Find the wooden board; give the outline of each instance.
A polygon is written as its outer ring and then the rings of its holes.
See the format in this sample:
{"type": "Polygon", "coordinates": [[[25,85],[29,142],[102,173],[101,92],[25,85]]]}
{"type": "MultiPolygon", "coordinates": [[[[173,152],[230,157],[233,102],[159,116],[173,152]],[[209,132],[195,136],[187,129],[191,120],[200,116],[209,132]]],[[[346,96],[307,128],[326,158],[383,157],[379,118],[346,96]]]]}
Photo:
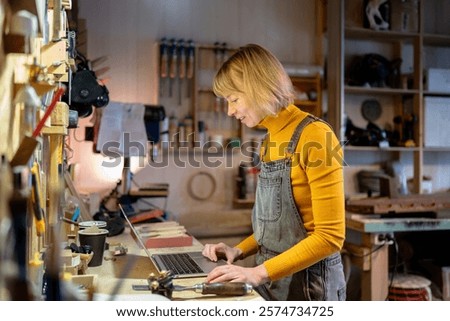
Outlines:
{"type": "MultiPolygon", "coordinates": [[[[140,224],[136,227],[137,233],[139,233],[146,247],[151,249],[156,248],[178,247],[189,246],[193,246],[193,237],[189,234],[187,232],[185,228],[177,222],[171,221],[166,222],[152,223],[148,223],[140,224]]],[[[135,237],[134,233],[131,233],[133,237],[135,237]]]]}
{"type": "Polygon", "coordinates": [[[354,213],[365,214],[396,214],[403,213],[426,212],[431,212],[444,210],[450,208],[450,193],[427,194],[422,194],[402,196],[397,198],[379,197],[374,197],[361,199],[349,200],[346,203],[346,210],[354,213]]]}

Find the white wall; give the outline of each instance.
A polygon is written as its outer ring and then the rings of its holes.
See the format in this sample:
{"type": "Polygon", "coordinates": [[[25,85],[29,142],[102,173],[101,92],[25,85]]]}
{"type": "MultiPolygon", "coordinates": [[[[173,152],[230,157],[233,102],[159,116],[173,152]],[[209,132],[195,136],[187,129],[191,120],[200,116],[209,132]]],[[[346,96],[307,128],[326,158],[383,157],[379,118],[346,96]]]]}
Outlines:
{"type": "Polygon", "coordinates": [[[276,54],[280,60],[288,62],[309,63],[313,62],[315,41],[315,1],[305,0],[127,0],[79,0],[79,18],[87,19],[88,51],[91,59],[108,54],[111,80],[109,84],[112,98],[116,100],[149,103],[157,103],[157,78],[155,45],[162,37],[192,39],[198,43],[212,44],[216,41],[226,42],[233,47],[253,42],[266,46],[276,54]]]}
{"type": "MultiPolygon", "coordinates": [[[[86,19],[88,59],[92,60],[104,55],[109,56],[106,65],[111,68],[106,75],[108,79],[107,86],[110,92],[110,99],[114,101],[158,104],[157,43],[162,37],[192,39],[197,43],[211,44],[216,41],[227,42],[232,48],[251,42],[261,44],[274,52],[282,62],[291,62],[303,64],[314,64],[316,40],[315,2],[309,0],[97,0],[79,0],[79,19],[86,19]]],[[[213,215],[221,215],[231,209],[234,187],[234,176],[237,172],[237,164],[242,155],[235,153],[227,156],[221,160],[233,160],[234,167],[222,166],[213,170],[204,165],[199,168],[180,168],[173,163],[165,168],[141,167],[132,164],[132,169],[136,174],[136,181],[165,182],[170,183],[170,193],[167,210],[177,218],[201,212],[209,212],[213,215]],[[206,171],[214,175],[217,186],[216,191],[206,203],[192,199],[187,191],[187,183],[192,175],[199,171],[206,171]]],[[[81,119],[80,126],[71,136],[71,146],[74,152],[70,162],[77,164],[75,183],[80,190],[86,192],[97,191],[107,194],[114,186],[116,181],[121,175],[121,167],[107,170],[102,166],[103,156],[92,154],[92,143],[82,142],[84,130],[82,127],[93,122],[92,118],[81,119]]],[[[155,204],[162,206],[162,200],[154,200],[155,204]]]]}

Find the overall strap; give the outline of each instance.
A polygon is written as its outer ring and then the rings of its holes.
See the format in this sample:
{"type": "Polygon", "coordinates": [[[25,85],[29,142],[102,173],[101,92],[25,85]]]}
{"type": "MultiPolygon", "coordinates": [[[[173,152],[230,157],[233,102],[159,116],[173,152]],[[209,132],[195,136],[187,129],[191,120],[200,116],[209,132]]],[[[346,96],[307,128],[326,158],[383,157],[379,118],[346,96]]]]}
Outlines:
{"type": "MultiPolygon", "coordinates": [[[[290,158],[293,154],[297,145],[302,132],[305,127],[309,124],[315,121],[321,121],[325,123],[325,121],[313,115],[308,114],[297,126],[285,151],[286,158],[290,158]]],[[[260,159],[263,160],[267,152],[268,138],[269,134],[267,133],[264,137],[261,145],[260,152],[260,159]]]]}
{"type": "Polygon", "coordinates": [[[260,150],[260,160],[263,161],[265,156],[266,156],[267,151],[268,139],[269,133],[267,133],[263,136],[265,137],[262,139],[260,150]]]}
{"type": "Polygon", "coordinates": [[[294,153],[294,152],[299,140],[304,128],[309,124],[315,121],[319,121],[320,119],[319,118],[312,115],[308,114],[297,126],[286,149],[285,152],[286,158],[290,158],[294,153]]]}

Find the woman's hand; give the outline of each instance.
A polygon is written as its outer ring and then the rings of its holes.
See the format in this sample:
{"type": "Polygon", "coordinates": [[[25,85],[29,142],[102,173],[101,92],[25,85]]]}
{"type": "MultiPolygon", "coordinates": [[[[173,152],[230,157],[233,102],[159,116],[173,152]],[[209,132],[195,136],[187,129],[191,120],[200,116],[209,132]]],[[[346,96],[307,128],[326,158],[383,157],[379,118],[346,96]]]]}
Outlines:
{"type": "Polygon", "coordinates": [[[250,284],[255,287],[269,281],[268,275],[264,265],[260,265],[256,267],[251,268],[247,268],[235,265],[228,264],[217,267],[209,273],[206,279],[206,283],[223,282],[242,282],[250,284]]]}
{"type": "Polygon", "coordinates": [[[223,243],[219,243],[217,244],[206,244],[202,252],[203,255],[208,258],[212,261],[216,262],[218,259],[218,254],[221,254],[225,256],[228,264],[230,264],[234,262],[238,257],[242,255],[242,251],[239,249],[232,247],[229,246],[223,243]]]}

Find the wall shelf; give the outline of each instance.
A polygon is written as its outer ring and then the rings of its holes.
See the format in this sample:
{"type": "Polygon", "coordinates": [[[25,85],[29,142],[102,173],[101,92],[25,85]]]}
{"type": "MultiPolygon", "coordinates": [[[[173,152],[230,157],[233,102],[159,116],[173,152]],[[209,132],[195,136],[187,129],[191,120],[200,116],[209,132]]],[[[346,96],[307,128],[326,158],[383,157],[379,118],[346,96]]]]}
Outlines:
{"type": "Polygon", "coordinates": [[[294,104],[304,111],[312,114],[318,117],[322,117],[322,82],[321,75],[319,73],[309,76],[291,76],[292,83],[297,94],[297,98],[294,100],[294,104]]]}
{"type": "Polygon", "coordinates": [[[348,38],[364,40],[390,42],[405,41],[409,40],[410,41],[414,40],[419,37],[419,33],[404,32],[388,31],[377,31],[365,28],[353,27],[345,27],[345,37],[348,38]]]}
{"type": "Polygon", "coordinates": [[[368,95],[372,94],[383,95],[414,95],[419,93],[419,90],[407,89],[392,88],[386,87],[365,87],[351,86],[345,85],[344,88],[345,92],[351,94],[355,94],[368,95]]]}
{"type": "Polygon", "coordinates": [[[374,146],[344,146],[344,150],[346,151],[355,152],[364,152],[368,151],[375,152],[416,152],[420,150],[420,148],[418,147],[386,147],[386,148],[374,146]]]}
{"type": "MultiPolygon", "coordinates": [[[[342,141],[346,141],[345,133],[346,117],[359,120],[357,127],[363,127],[364,118],[356,114],[361,100],[375,98],[383,103],[383,111],[390,114],[390,128],[396,128],[394,117],[400,116],[403,124],[412,114],[416,119],[411,125],[415,147],[393,147],[383,148],[368,146],[344,146],[345,151],[350,153],[354,159],[359,154],[362,158],[366,152],[375,160],[379,157],[374,154],[393,152],[391,157],[393,161],[402,161],[402,154],[412,154],[411,163],[414,180],[414,192],[419,193],[423,190],[421,177],[427,174],[425,170],[424,161],[425,154],[429,152],[449,152],[450,148],[428,148],[424,146],[424,122],[425,108],[424,97],[429,96],[450,97],[450,93],[428,91],[425,84],[427,68],[443,68],[450,69],[450,61],[446,58],[450,49],[450,40],[449,25],[442,11],[448,8],[448,3],[442,0],[434,1],[417,1],[416,15],[408,17],[416,22],[408,26],[416,25],[418,29],[411,28],[403,30],[374,30],[363,27],[364,6],[362,1],[354,0],[342,0],[328,3],[328,29],[336,31],[329,38],[328,70],[327,87],[329,92],[328,105],[329,121],[334,128],[340,129],[338,135],[342,141]],[[394,82],[403,88],[350,86],[347,82],[350,64],[354,56],[374,53],[381,55],[390,61],[398,58],[402,60],[399,77],[402,81],[394,82]]],[[[398,131],[402,135],[404,131],[398,131]]]]}

